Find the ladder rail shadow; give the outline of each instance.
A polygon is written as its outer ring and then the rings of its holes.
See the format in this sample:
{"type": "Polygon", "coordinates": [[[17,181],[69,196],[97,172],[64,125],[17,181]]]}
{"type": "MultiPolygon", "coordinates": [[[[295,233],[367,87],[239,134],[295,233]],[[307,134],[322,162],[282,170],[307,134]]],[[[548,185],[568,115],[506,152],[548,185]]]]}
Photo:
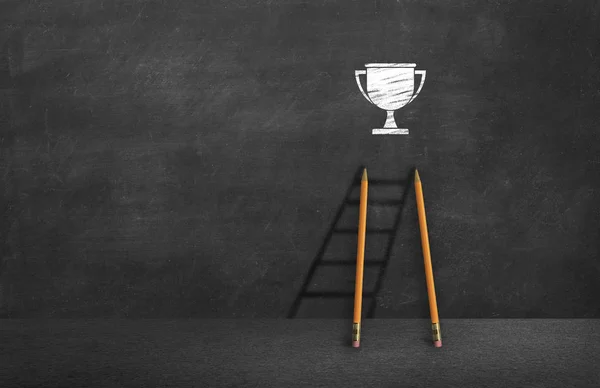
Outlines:
{"type": "Polygon", "coordinates": [[[288,318],[294,318],[297,313],[301,303],[303,294],[308,287],[312,278],[322,259],[326,249],[335,231],[335,227],[341,218],[346,207],[346,201],[348,200],[354,189],[354,185],[361,173],[364,167],[362,166],[357,169],[345,194],[344,199],[338,208],[330,227],[309,269],[299,293],[296,297],[288,314],[288,318]]]}

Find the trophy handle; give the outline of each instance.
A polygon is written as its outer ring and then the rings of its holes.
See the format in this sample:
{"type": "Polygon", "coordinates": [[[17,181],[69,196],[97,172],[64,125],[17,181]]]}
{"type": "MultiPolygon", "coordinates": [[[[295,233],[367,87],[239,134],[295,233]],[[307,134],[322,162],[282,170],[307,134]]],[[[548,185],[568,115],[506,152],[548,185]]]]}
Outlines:
{"type": "Polygon", "coordinates": [[[424,70],[415,70],[415,74],[420,75],[421,75],[421,79],[420,84],[416,92],[407,104],[407,105],[415,99],[418,95],[423,87],[426,76],[426,71],[424,70]]]}
{"type": "Polygon", "coordinates": [[[355,72],[355,76],[357,84],[360,90],[363,95],[370,103],[374,104],[372,101],[365,92],[362,86],[360,79],[360,75],[366,75],[366,70],[356,70],[355,72]]]}

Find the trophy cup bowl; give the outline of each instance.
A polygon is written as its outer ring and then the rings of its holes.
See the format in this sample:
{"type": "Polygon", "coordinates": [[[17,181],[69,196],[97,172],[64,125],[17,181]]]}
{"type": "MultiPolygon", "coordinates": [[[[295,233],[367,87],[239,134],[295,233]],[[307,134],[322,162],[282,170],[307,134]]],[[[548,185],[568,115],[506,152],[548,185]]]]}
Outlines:
{"type": "Polygon", "coordinates": [[[355,75],[356,81],[361,92],[368,101],[380,108],[387,111],[387,118],[383,128],[376,128],[372,130],[372,134],[408,134],[409,130],[404,128],[402,129],[397,127],[394,117],[394,112],[399,109],[407,105],[417,97],[423,86],[426,74],[425,70],[415,70],[416,64],[412,63],[371,63],[365,65],[366,70],[356,70],[355,75]],[[414,91],[415,83],[415,74],[421,76],[420,84],[416,92],[414,91]],[[363,88],[360,79],[360,75],[366,75],[366,93],[363,88]]]}

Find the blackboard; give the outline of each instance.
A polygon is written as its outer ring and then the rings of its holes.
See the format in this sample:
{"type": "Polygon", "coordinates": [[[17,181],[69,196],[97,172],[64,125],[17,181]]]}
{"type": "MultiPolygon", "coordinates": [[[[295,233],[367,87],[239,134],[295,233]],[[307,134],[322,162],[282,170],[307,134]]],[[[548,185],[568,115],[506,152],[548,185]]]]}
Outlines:
{"type": "MultiPolygon", "coordinates": [[[[599,56],[600,8],[595,1],[285,1],[39,1],[0,3],[1,39],[1,225],[0,317],[285,317],[297,296],[359,166],[366,166],[373,180],[405,182],[391,191],[372,192],[373,198],[398,199],[411,187],[410,174],[417,167],[423,181],[440,318],[515,317],[600,317],[599,257],[600,205],[599,56]],[[409,135],[373,135],[371,131],[385,121],[385,112],[363,99],[354,76],[369,63],[413,63],[428,74],[418,98],[395,113],[396,123],[410,129],[409,135]]],[[[375,298],[375,317],[428,317],[428,307],[413,190],[407,192],[386,270],[375,298]]],[[[352,267],[326,276],[323,281],[330,287],[347,287],[353,278],[352,267]]],[[[336,253],[351,261],[356,256],[356,236],[349,235],[336,253]]],[[[390,221],[391,211],[369,207],[368,225],[390,221]]],[[[331,313],[331,307],[319,307],[307,314],[318,317],[331,313]]],[[[355,227],[355,216],[347,212],[348,227],[355,227]]],[[[374,250],[381,247],[374,237],[367,239],[374,250]]],[[[350,317],[343,308],[335,317],[350,317]]]]}

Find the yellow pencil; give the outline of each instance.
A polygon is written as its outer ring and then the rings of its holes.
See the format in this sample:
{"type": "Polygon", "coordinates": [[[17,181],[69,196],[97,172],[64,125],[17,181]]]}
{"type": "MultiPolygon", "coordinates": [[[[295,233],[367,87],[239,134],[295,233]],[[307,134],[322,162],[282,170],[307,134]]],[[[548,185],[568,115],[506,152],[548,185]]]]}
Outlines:
{"type": "Polygon", "coordinates": [[[435,347],[441,347],[442,344],[437,305],[434,282],[429,243],[423,193],[421,182],[418,172],[415,169],[415,188],[419,222],[420,227],[422,247],[424,259],[427,288],[432,326],[432,330],[433,340],[435,347]]]}
{"type": "Polygon", "coordinates": [[[354,310],[353,325],[352,346],[358,348],[360,345],[361,314],[362,306],[363,278],[364,268],[364,256],[365,246],[366,226],[368,181],[366,167],[362,174],[360,196],[359,215],[357,259],[355,289],[354,310]]]}

